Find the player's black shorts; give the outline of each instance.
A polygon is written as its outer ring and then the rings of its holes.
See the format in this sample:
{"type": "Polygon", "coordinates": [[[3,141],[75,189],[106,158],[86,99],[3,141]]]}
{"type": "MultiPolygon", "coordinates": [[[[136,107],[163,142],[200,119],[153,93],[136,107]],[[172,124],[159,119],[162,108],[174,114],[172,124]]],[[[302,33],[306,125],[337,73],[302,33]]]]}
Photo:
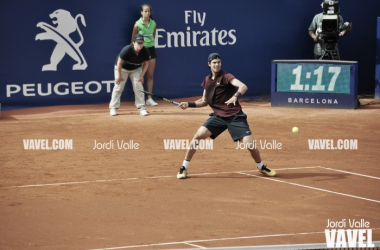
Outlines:
{"type": "Polygon", "coordinates": [[[157,58],[156,51],[155,52],[155,47],[154,46],[152,47],[146,48],[148,49],[150,53],[151,59],[157,58]]]}
{"type": "Polygon", "coordinates": [[[210,138],[214,139],[223,132],[224,132],[227,128],[233,140],[236,141],[244,137],[252,134],[250,130],[249,126],[247,122],[247,115],[241,111],[239,113],[233,116],[229,117],[221,117],[216,115],[212,113],[210,114],[210,118],[202,125],[207,128],[212,134],[210,138]]]}

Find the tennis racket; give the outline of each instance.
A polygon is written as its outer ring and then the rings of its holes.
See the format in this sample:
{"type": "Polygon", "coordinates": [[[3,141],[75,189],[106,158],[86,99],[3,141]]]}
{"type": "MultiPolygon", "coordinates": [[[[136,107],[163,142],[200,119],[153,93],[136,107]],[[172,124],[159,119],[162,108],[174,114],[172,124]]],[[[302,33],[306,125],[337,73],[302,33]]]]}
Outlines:
{"type": "Polygon", "coordinates": [[[145,94],[153,96],[160,99],[171,103],[178,106],[181,104],[177,102],[176,102],[160,96],[154,94],[144,90],[138,90],[140,91],[145,93],[145,94]]]}

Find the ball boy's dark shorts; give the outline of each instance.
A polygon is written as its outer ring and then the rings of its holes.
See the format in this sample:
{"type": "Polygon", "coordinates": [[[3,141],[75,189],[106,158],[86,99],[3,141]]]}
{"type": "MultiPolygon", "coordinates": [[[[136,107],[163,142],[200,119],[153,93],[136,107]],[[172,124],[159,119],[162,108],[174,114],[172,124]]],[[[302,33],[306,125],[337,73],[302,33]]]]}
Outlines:
{"type": "Polygon", "coordinates": [[[247,115],[241,111],[239,113],[233,116],[229,117],[221,117],[216,115],[212,113],[210,114],[210,118],[202,125],[207,128],[212,134],[210,138],[214,139],[227,129],[232,137],[233,141],[237,141],[244,137],[252,134],[250,130],[249,126],[247,122],[247,115]]]}
{"type": "Polygon", "coordinates": [[[157,58],[157,56],[156,52],[155,47],[148,47],[150,48],[146,48],[148,49],[150,53],[151,59],[157,58]]]}

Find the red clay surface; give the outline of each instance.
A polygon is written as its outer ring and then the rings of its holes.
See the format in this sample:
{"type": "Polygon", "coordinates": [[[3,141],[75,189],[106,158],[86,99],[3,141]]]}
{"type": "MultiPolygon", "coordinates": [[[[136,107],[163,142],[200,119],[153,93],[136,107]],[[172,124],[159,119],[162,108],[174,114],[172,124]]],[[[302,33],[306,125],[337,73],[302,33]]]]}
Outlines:
{"type": "Polygon", "coordinates": [[[274,178],[263,177],[255,169],[255,165],[246,150],[239,150],[226,131],[214,141],[212,150],[198,150],[188,169],[189,179],[177,181],[176,174],[185,154],[185,150],[165,150],[163,140],[168,139],[190,139],[208,117],[209,108],[182,110],[166,102],[159,102],[159,106],[147,108],[151,116],[140,117],[132,103],[122,103],[118,116],[110,118],[107,105],[66,106],[3,111],[0,123],[1,154],[0,181],[0,249],[126,249],[133,246],[137,249],[170,249],[231,246],[326,243],[324,232],[328,221],[363,220],[370,222],[373,241],[380,241],[380,193],[378,189],[380,182],[379,154],[380,130],[380,104],[363,106],[356,110],[341,110],[286,108],[274,108],[267,102],[243,102],[242,106],[257,142],[281,143],[282,149],[260,149],[265,164],[277,171],[278,176],[274,178]],[[335,144],[340,139],[357,139],[358,150],[309,150],[308,139],[333,139],[335,144]],[[25,150],[23,139],[48,139],[50,143],[55,139],[72,139],[73,150],[25,150]],[[139,149],[118,149],[116,143],[121,141],[139,143],[139,149]],[[114,149],[93,149],[95,140],[99,142],[114,142],[114,149]],[[300,131],[294,135],[291,130],[296,125],[300,131]]]}

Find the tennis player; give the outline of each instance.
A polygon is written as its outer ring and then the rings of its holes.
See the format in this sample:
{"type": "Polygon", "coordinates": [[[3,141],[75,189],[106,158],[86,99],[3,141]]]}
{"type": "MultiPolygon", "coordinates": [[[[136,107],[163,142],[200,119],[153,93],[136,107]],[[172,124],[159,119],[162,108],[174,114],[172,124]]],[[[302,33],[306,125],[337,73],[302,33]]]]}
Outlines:
{"type": "Polygon", "coordinates": [[[178,180],[187,178],[187,170],[191,160],[196,151],[199,140],[205,139],[209,137],[214,139],[227,129],[235,142],[240,141],[249,151],[257,166],[260,173],[269,176],[275,176],[276,172],[270,169],[263,164],[259,151],[256,146],[247,121],[247,115],[243,112],[238,100],[248,89],[246,85],[237,79],[231,74],[226,72],[221,69],[221,59],[220,55],[216,53],[211,53],[208,58],[208,65],[211,70],[211,74],[205,78],[201,86],[204,88],[203,97],[195,102],[181,102],[179,107],[183,109],[204,107],[208,105],[213,109],[214,113],[210,113],[210,117],[198,130],[192,140],[190,148],[187,151],[182,165],[177,175],[178,180]]]}

